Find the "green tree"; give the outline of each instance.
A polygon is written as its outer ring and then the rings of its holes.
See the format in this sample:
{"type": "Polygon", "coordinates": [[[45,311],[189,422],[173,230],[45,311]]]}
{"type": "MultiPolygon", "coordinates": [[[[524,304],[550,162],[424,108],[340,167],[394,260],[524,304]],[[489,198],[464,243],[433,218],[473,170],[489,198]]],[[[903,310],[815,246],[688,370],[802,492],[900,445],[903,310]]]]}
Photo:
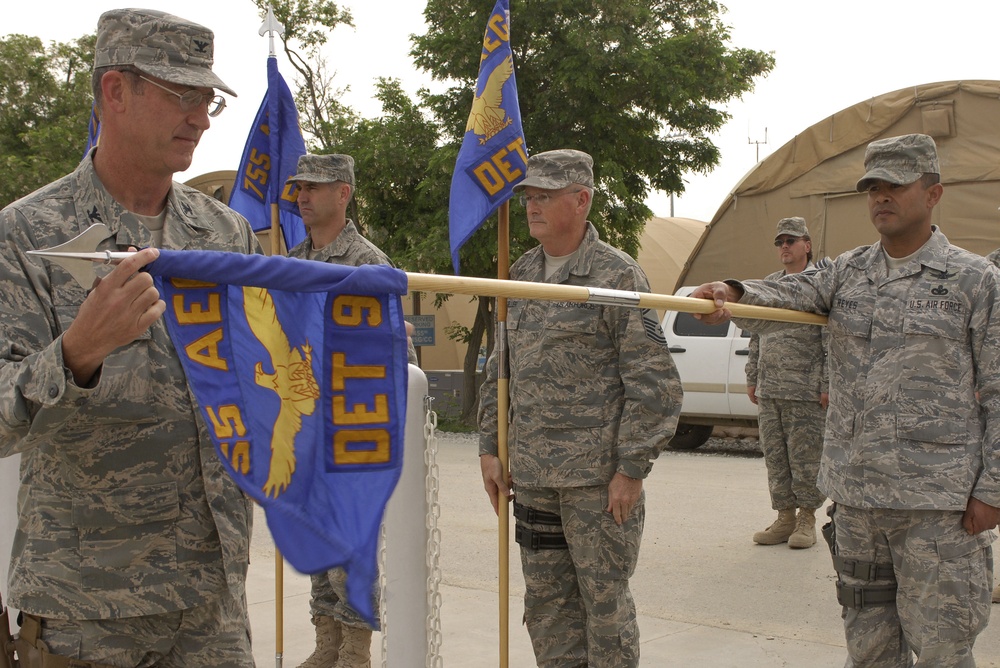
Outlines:
{"type": "MultiPolygon", "coordinates": [[[[604,240],[635,256],[639,238],[651,213],[644,202],[651,189],[682,193],[685,172],[708,172],[719,161],[719,152],[710,137],[730,116],[718,106],[751,90],[755,79],[771,71],[774,59],[767,53],[729,46],[729,28],[720,20],[725,8],[710,0],[516,0],[511,3],[511,36],[522,122],[529,153],[567,147],[588,151],[595,159],[595,201],[590,217],[604,240]]],[[[449,146],[459,146],[465,128],[479,67],[481,39],[494,2],[481,0],[472,8],[467,0],[429,0],[425,11],[428,33],[414,38],[413,55],[418,66],[452,87],[427,99],[449,146]]],[[[496,276],[496,226],[492,219],[475,234],[462,252],[463,273],[485,276],[496,276]]],[[[492,348],[491,322],[480,323],[478,318],[490,318],[491,308],[480,308],[470,335],[470,350],[466,360],[465,417],[471,417],[476,386],[470,384],[482,331],[492,348]]],[[[511,259],[533,245],[523,224],[523,208],[511,207],[511,259]]]]}
{"type": "Polygon", "coordinates": [[[0,205],[5,205],[73,170],[81,159],[85,148],[92,101],[90,78],[96,34],[87,35],[69,43],[52,43],[47,46],[37,37],[14,34],[0,38],[0,60],[5,64],[0,70],[0,165],[4,178],[0,183],[0,205]]]}

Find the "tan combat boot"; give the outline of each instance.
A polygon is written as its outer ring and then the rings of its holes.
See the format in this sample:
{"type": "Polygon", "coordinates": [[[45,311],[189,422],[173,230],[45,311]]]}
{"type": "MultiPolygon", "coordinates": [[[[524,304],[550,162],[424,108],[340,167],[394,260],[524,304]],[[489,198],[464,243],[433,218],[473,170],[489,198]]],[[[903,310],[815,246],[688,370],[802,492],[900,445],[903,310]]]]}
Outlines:
{"type": "Polygon", "coordinates": [[[794,531],[788,539],[788,547],[795,549],[809,548],[815,544],[817,539],[815,526],[816,524],[815,509],[799,508],[794,531]]]}
{"type": "Polygon", "coordinates": [[[766,529],[758,532],[753,535],[753,542],[763,545],[773,545],[786,542],[795,529],[796,523],[795,511],[792,508],[787,510],[780,510],[777,518],[774,523],[766,529]]]}
{"type": "Polygon", "coordinates": [[[1000,603],[1000,583],[994,589],[992,593],[992,603],[1000,603]]]}
{"type": "Polygon", "coordinates": [[[297,668],[332,668],[338,660],[339,652],[342,641],[342,635],[343,625],[332,617],[324,616],[318,616],[313,619],[316,630],[316,646],[311,656],[297,668]]]}
{"type": "Polygon", "coordinates": [[[342,640],[340,648],[340,655],[334,668],[371,668],[370,648],[372,639],[372,631],[366,628],[350,626],[345,624],[342,628],[342,640]]]}

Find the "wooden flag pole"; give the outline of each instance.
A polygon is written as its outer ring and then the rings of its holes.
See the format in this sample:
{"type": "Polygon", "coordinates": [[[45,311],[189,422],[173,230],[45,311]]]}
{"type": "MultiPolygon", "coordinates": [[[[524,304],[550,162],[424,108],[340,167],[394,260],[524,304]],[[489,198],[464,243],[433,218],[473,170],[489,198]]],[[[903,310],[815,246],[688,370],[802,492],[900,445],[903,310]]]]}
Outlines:
{"type": "MultiPolygon", "coordinates": [[[[666,310],[708,315],[716,310],[713,300],[649,293],[644,293],[576,286],[432,274],[407,273],[409,289],[429,292],[543,300],[607,304],[666,310]]],[[[733,316],[801,324],[825,325],[827,319],[822,315],[794,310],[742,304],[728,301],[725,306],[733,316]]]]}
{"type": "MultiPolygon", "coordinates": [[[[505,482],[509,483],[508,432],[509,393],[509,368],[507,358],[507,298],[503,295],[496,295],[497,330],[495,334],[495,345],[498,351],[497,416],[498,457],[505,482]]],[[[499,626],[499,668],[507,668],[509,660],[509,499],[505,494],[498,504],[499,626]]],[[[498,283],[506,283],[509,276],[509,199],[501,204],[498,213],[498,283]]]]}

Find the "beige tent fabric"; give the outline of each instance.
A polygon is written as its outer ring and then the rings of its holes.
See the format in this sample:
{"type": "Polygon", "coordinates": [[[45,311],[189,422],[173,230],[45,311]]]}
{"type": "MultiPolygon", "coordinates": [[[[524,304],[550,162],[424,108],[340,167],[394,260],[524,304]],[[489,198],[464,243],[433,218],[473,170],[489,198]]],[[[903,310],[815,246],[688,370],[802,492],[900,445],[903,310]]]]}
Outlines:
{"type": "Polygon", "coordinates": [[[855,192],[855,183],[862,175],[865,146],[874,139],[918,132],[933,135],[938,145],[945,195],[935,210],[935,221],[954,244],[985,255],[1000,245],[1000,141],[1000,81],[955,81],[920,85],[888,93],[854,105],[811,126],[755,166],[728,195],[674,286],[689,285],[725,278],[749,278],[765,276],[779,267],[772,244],[776,222],[786,216],[803,216],[809,226],[815,257],[835,256],[847,250],[878,240],[870,223],[865,197],[855,192]]]}
{"type": "Polygon", "coordinates": [[[662,294],[673,294],[676,281],[684,269],[694,249],[707,228],[707,223],[687,218],[664,218],[654,217],[647,222],[640,240],[640,248],[637,259],[649,279],[651,292],[662,294]]]}

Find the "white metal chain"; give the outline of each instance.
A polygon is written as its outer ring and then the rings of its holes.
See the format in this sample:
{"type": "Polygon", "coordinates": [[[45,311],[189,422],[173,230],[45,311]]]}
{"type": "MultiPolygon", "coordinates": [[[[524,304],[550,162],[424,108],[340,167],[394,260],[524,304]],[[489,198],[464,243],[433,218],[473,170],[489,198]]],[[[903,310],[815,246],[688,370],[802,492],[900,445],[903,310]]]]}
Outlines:
{"type": "Polygon", "coordinates": [[[388,637],[386,625],[386,591],[387,579],[385,574],[386,558],[386,539],[387,533],[384,519],[380,528],[380,539],[378,555],[378,562],[379,574],[378,578],[379,586],[379,626],[381,634],[381,646],[382,668],[388,668],[388,637]]]}
{"type": "Polygon", "coordinates": [[[426,524],[427,534],[426,563],[428,569],[427,594],[428,612],[426,622],[426,629],[428,641],[425,663],[425,668],[443,668],[443,660],[440,652],[442,642],[441,619],[441,595],[439,590],[441,581],[440,556],[441,533],[438,524],[440,509],[438,494],[439,490],[439,471],[437,461],[437,441],[436,436],[437,416],[432,407],[433,397],[425,396],[424,401],[426,417],[424,428],[425,444],[424,457],[426,472],[426,524]]]}

